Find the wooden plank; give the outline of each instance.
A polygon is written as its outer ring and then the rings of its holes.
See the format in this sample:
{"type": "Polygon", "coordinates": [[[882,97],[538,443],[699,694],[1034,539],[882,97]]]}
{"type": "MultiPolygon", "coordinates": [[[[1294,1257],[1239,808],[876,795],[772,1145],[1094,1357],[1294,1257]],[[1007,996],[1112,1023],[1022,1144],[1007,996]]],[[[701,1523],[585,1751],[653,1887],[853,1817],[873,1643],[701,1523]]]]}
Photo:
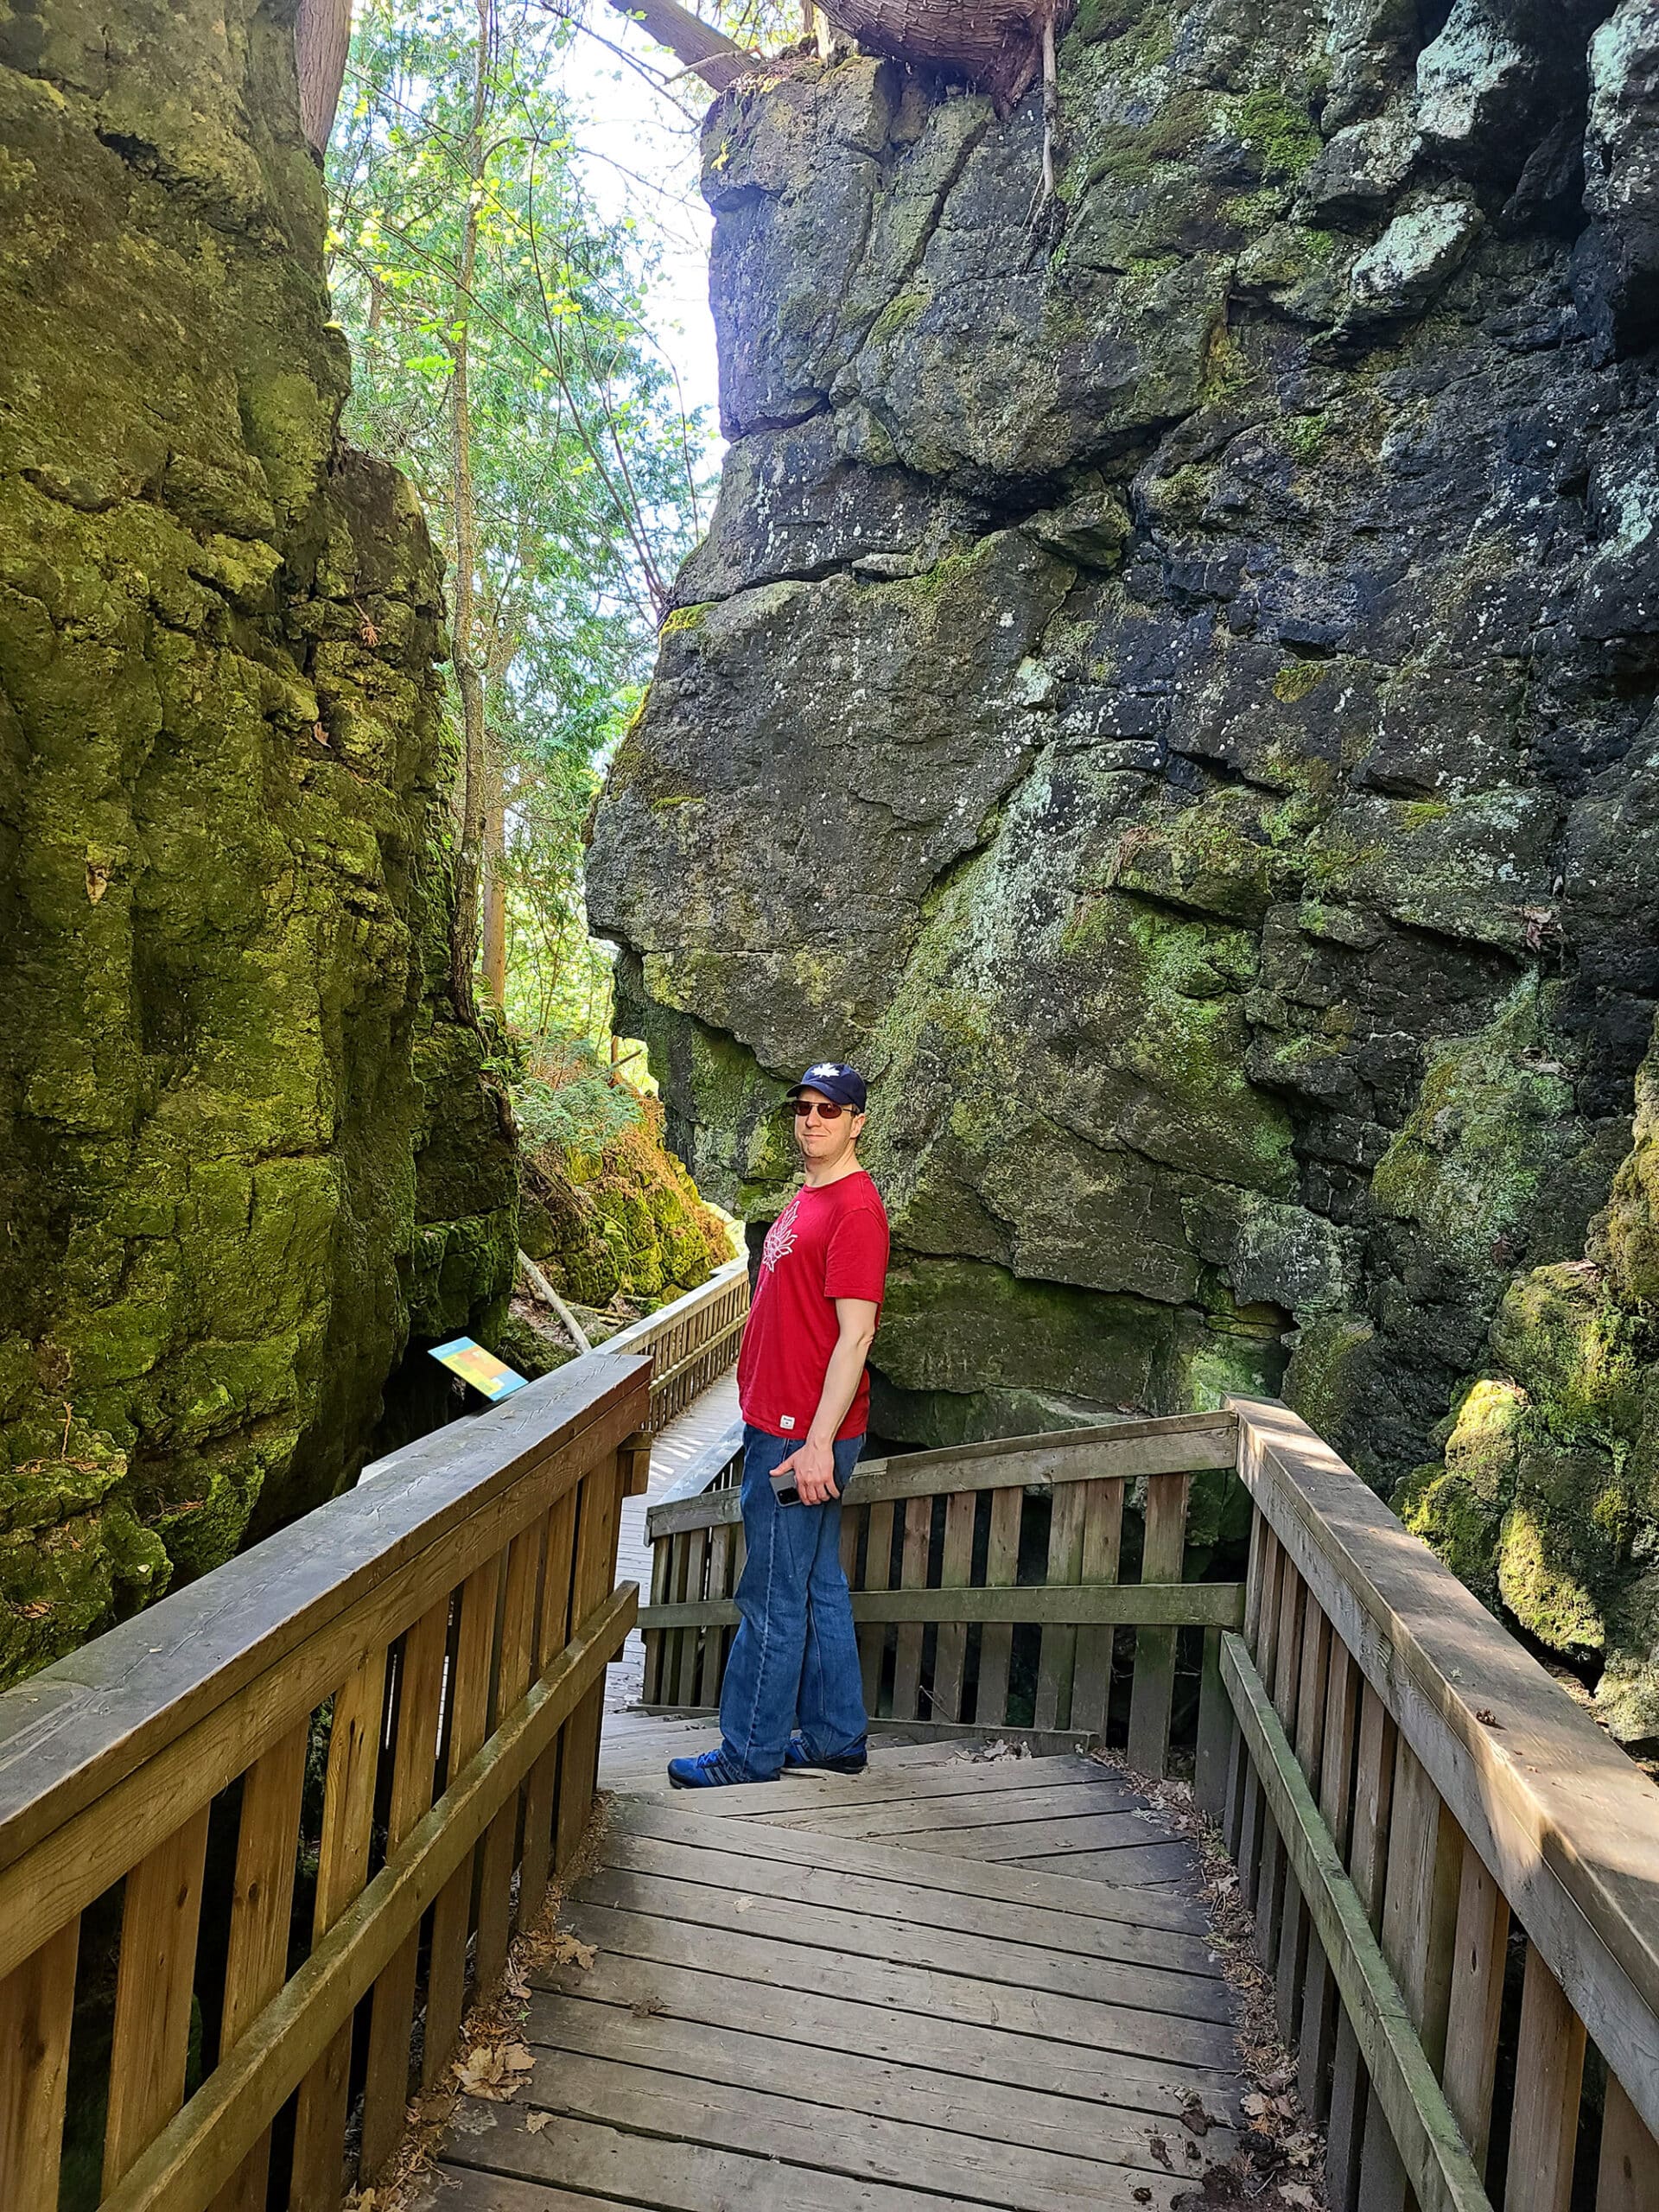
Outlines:
{"type": "MultiPolygon", "coordinates": [[[[474,1861],[469,1853],[435,1904],[429,1955],[423,2060],[423,2085],[429,2093],[445,2081],[465,2006],[467,1942],[472,1909],[474,1861]]],[[[471,1762],[486,1738],[501,1563],[499,1558],[475,1570],[462,1586],[450,1721],[449,1774],[459,1774],[471,1762]]]]}
{"type": "MultiPolygon", "coordinates": [[[[1035,1624],[1052,1623],[1236,1627],[1242,1616],[1243,1586],[1219,1583],[1049,1586],[1023,1585],[944,1589],[927,1587],[851,1593],[854,1621],[1027,1623],[1035,1624]]],[[[676,1601],[643,1610],[640,1618],[649,1627],[693,1632],[702,1624],[734,1625],[740,1615],[734,1601],[676,1601]]],[[[995,1727],[995,1722],[979,1719],[975,1726],[995,1727]]],[[[675,1710],[685,1710],[685,1700],[677,1700],[675,1710]]]]}
{"type": "MultiPolygon", "coordinates": [[[[1327,1632],[1325,1700],[1321,1731],[1319,1793],[1320,1812],[1339,1857],[1346,1858],[1351,1810],[1351,1787],[1358,1719],[1358,1673],[1344,1647],[1327,1632]]],[[[1330,2110],[1331,2086],[1338,2025],[1336,1986],[1316,1934],[1310,1933],[1298,2053],[1299,2090],[1315,2120],[1324,2122],[1330,2110]]]]}
{"type": "MultiPolygon", "coordinates": [[[[900,1564],[901,1588],[920,1593],[926,1586],[932,1517],[932,1499],[929,1497],[912,1498],[904,1509],[904,1535],[900,1564]]],[[[895,1646],[895,1669],[892,1710],[894,1719],[917,1718],[920,1712],[920,1675],[923,1649],[923,1629],[919,1623],[912,1625],[901,1621],[895,1646]]],[[[949,1601],[954,1610],[961,1606],[968,1593],[953,1592],[949,1601]]]]}
{"type": "MultiPolygon", "coordinates": [[[[1116,1585],[1121,1569],[1122,1525],[1125,1483],[1121,1479],[1093,1479],[1082,1485],[1084,1529],[1081,1578],[1085,1584],[1116,1585]]],[[[1071,1706],[1071,1724],[1100,1735],[1105,1732],[1109,1700],[1114,1638],[1109,1627],[1081,1628],[1077,1634],[1071,1706]]]]}
{"type": "Polygon", "coordinates": [[[991,1794],[893,1801],[868,1807],[812,1808],[765,1815],[768,1821],[810,1828],[822,1834],[856,1834],[873,1839],[925,1831],[969,1830],[1019,1821],[1058,1820],[1085,1815],[1096,1823],[1097,1848],[1117,1843],[1173,1842],[1175,1832],[1138,1811],[1113,1809],[1109,1797],[1090,1783],[1058,1783],[991,1794]]]}
{"type": "Polygon", "coordinates": [[[669,1601],[671,1543],[664,1540],[655,1542],[652,1548],[652,1565],[650,1608],[642,1609],[641,1633],[645,1646],[645,1666],[642,1684],[642,1699],[648,1706],[665,1702],[664,1690],[667,1632],[645,1624],[645,1613],[669,1601]]]}
{"type": "Polygon", "coordinates": [[[1618,2078],[1611,2075],[1607,2077],[1594,2212],[1659,2212],[1659,2147],[1643,2124],[1618,2078]]]}
{"type": "Polygon", "coordinates": [[[1370,1681],[1389,1700],[1412,1746],[1626,2089],[1651,2133],[1659,2126],[1659,1826],[1651,1820],[1651,1785],[1433,1555],[1409,1536],[1389,1510],[1288,1409],[1265,1401],[1231,1400],[1241,1416],[1240,1472],[1370,1681]],[[1615,1853],[1604,1848],[1610,1834],[1630,1840],[1615,1853]]]}
{"type": "Polygon", "coordinates": [[[79,1927],[79,1918],[68,1922],[0,1983],[0,2205],[51,2207],[57,2203],[79,1927]]]}
{"type": "MultiPolygon", "coordinates": [[[[1012,1647],[1012,1626],[987,1624],[982,1630],[975,1719],[982,1725],[997,1727],[1007,1722],[1012,1647]]],[[[994,1491],[990,1510],[986,1574],[988,1586],[1010,1586],[1017,1582],[1020,1527],[1024,1504],[1024,1490],[1016,1488],[994,1491]]]]}
{"type": "MultiPolygon", "coordinates": [[[[552,1829],[559,1776],[560,1748],[553,1744],[538,1759],[525,1783],[516,1924],[520,1932],[535,1924],[547,1894],[552,1850],[552,1829]]],[[[563,1649],[569,1638],[577,1521],[577,1497],[574,1491],[559,1501],[547,1518],[535,1666],[539,1679],[563,1649]]]]}
{"type": "MultiPolygon", "coordinates": [[[[976,1493],[965,1492],[950,1497],[946,1503],[940,1592],[964,1590],[969,1582],[977,1497],[976,1493]]],[[[953,1622],[940,1626],[937,1643],[931,1709],[936,1718],[954,1721],[962,1719],[962,1697],[966,1652],[966,1628],[953,1622]]],[[[1039,1726],[1052,1725],[1039,1718],[1039,1726]]]]}
{"type": "MultiPolygon", "coordinates": [[[[798,2094],[809,2080],[814,2107],[1090,2159],[1101,2166],[1168,2171],[1151,2148],[1147,2114],[1098,2099],[1111,2094],[1108,2070],[1089,2095],[1039,2092],[913,2064],[895,2065],[832,2045],[818,2047],[806,2073],[798,2048],[774,2036],[727,2024],[710,2024],[549,1993],[534,2000],[527,2031],[533,2048],[600,2057],[666,2070],[695,2082],[711,2082],[798,2094]]],[[[1211,2125],[1203,2140],[1209,2160],[1229,2156],[1239,2139],[1233,2129],[1211,2125]]],[[[539,2080],[531,2085],[531,2101],[540,2101],[539,2080]]]]}
{"type": "MultiPolygon", "coordinates": [[[[700,1605],[705,1602],[703,1586],[709,1545],[708,1530],[690,1530],[684,1539],[685,1554],[683,1592],[686,1599],[700,1605]]],[[[678,1660],[678,1696],[683,1703],[695,1701],[700,1668],[702,1638],[695,1626],[681,1637],[678,1660]]]]}
{"type": "Polygon", "coordinates": [[[874,2061],[893,2075],[917,2067],[988,2088],[1014,2088],[1086,2105],[1103,2119],[1113,2110],[1160,2119],[1178,2118],[1187,2098],[1198,2095],[1210,2117],[1224,2121],[1236,2107],[1237,2072],[1177,2067],[1132,2056],[1103,2066],[1097,2053],[1035,2036],[842,1999],[827,1990],[776,1989],[756,1982],[620,1954],[602,1954],[586,1974],[568,1966],[552,1967],[531,2002],[525,2031],[532,2044],[541,2040],[545,2009],[565,1995],[606,2012],[728,2028],[740,2019],[745,2032],[776,2044],[805,2074],[820,2051],[874,2061]]]}
{"type": "MultiPolygon", "coordinates": [[[[563,1870],[579,1849],[591,1812],[596,1777],[604,1698],[603,1683],[596,1683],[570,1718],[560,1749],[560,1788],[555,1862],[563,1870]]],[[[614,1573],[617,1538],[615,1485],[605,1471],[597,1469],[582,1484],[577,1528],[576,1559],[573,1574],[573,1618],[578,1625],[607,1603],[614,1573]]]]}
{"type": "MultiPolygon", "coordinates": [[[[1072,1673],[1076,1656],[1076,1630],[1069,1625],[1046,1626],[1040,1638],[1033,1723],[1040,1729],[1070,1725],[1072,1673]]],[[[1082,1579],[1084,1512],[1089,1485],[1075,1483],[1055,1493],[1051,1500],[1051,1526],[1046,1567],[1046,1583],[1052,1588],[1077,1585],[1082,1579]]]]}
{"type": "MultiPolygon", "coordinates": [[[[870,1592],[886,1589],[890,1578],[894,1507],[890,1503],[877,1503],[868,1510],[864,1586],[870,1592]]],[[[858,1635],[866,1713],[873,1717],[877,1711],[886,1642],[884,1628],[864,1625],[858,1635]]],[[[856,1606],[858,1595],[855,1592],[853,1601],[856,1606]]]]}
{"type": "MultiPolygon", "coordinates": [[[[587,1695],[632,1626],[635,1594],[632,1585],[621,1589],[508,1719],[372,1881],[347,1907],[232,2052],[134,2164],[123,2183],[100,2204],[99,2212],[200,2212],[332,2043],[342,2022],[397,1955],[505,1798],[513,1792],[579,1699],[587,1695]]],[[[293,2201],[308,2205],[333,2203],[334,2196],[299,2196],[297,2177],[293,2201]]],[[[340,2190],[338,2171],[325,2177],[325,2189],[340,2190]]]]}
{"type": "MultiPolygon", "coordinates": [[[[712,1624],[705,1633],[698,1693],[701,1703],[713,1708],[719,1705],[729,1638],[722,1628],[712,1624]]],[[[736,1587],[733,1565],[735,1534],[728,1528],[711,1532],[707,1591],[711,1600],[731,1599],[736,1587]]],[[[855,1526],[849,1516],[846,1529],[855,1536],[855,1526]]]]}
{"type": "MultiPolygon", "coordinates": [[[[493,1704],[497,1720],[516,1710],[532,1676],[537,1599],[545,1531],[535,1526],[517,1537],[508,1553],[504,1577],[493,1704]]],[[[518,1839],[519,1805],[515,1798],[502,1804],[485,1836],[479,1853],[474,1968],[477,1993],[494,1988],[505,1965],[511,1934],[511,1887],[518,1839]]],[[[590,1471],[580,1488],[584,1506],[594,1477],[590,1471]]]]}
{"type": "MultiPolygon", "coordinates": [[[[1375,1690],[1366,1682],[1360,1696],[1350,1867],[1357,1896],[1374,1930],[1381,1926],[1397,1736],[1393,1718],[1375,1690]]],[[[1358,2199],[1360,2159],[1370,2091],[1354,2024],[1344,2015],[1337,2023],[1327,2130],[1327,2187],[1334,2212],[1350,2212],[1358,2199]]]]}
{"type": "Polygon", "coordinates": [[[951,2193],[922,2196],[904,2188],[812,2168],[764,2153],[744,2153],[707,2144],[671,2141],[579,2119],[555,2116],[543,2131],[531,2135],[522,2123],[493,2126],[486,2145],[464,2136],[454,2139],[446,2162],[446,2177],[469,2164],[487,2175],[487,2191],[474,2201],[506,2212],[532,2212],[540,2201],[533,2188],[515,2197],[512,2177],[535,2185],[555,2181],[660,2212],[707,2212],[710,2206],[741,2206],[754,2212],[966,2212],[983,2202],[951,2193]]]}
{"type": "MultiPolygon", "coordinates": [[[[689,1841],[670,1823],[659,1833],[636,1825],[609,1828],[601,1843],[601,1865],[749,1897],[760,1893],[785,1904],[854,1910],[869,1918],[898,1922],[902,1933],[934,1929],[976,1937],[1007,1951],[1014,1972],[1027,1946],[1046,1946],[1073,1959],[1131,1964],[1152,1986],[1148,1968],[1158,1968],[1158,1979],[1180,1984],[1222,1979],[1218,1961],[1204,1936],[1053,1910],[1048,1906],[936,1888],[912,1856],[876,1847],[877,1871],[839,1872],[839,1868],[689,1841]]],[[[1177,1991],[1167,2000],[1173,2009],[1183,2009],[1185,2001],[1177,1991]]]]}
{"type": "MultiPolygon", "coordinates": [[[[827,1898],[814,1903],[809,1929],[814,1944],[849,1957],[879,1961],[1113,2004],[1136,2005],[1173,2017],[1229,2024],[1236,2015],[1232,1993],[1222,1979],[1171,1974],[1152,1980],[1141,1961],[1114,1961],[1048,1946],[1029,1937],[994,1948],[972,1933],[905,1923],[827,1898]]],[[[756,1886],[735,1889],[697,1881],[681,1856],[675,1874],[607,1865],[583,1880],[580,1902],[787,1944],[798,1939],[803,1924],[798,1904],[756,1886]]]]}
{"type": "MultiPolygon", "coordinates": [[[[1250,1648],[1263,1681],[1272,1681],[1279,1612],[1279,1585],[1284,1565],[1283,1552],[1264,1516],[1257,1516],[1259,1567],[1255,1594],[1257,1611],[1256,1633],[1250,1648]]],[[[1243,1899],[1254,1910],[1260,1895],[1262,1853],[1268,1839],[1259,1781],[1252,1764],[1244,1761],[1244,1778],[1239,1845],[1236,1856],[1243,1899]]]]}
{"type": "Polygon", "coordinates": [[[1505,2192],[1505,2212],[1569,2212],[1586,2044],[1586,2031],[1535,1945],[1529,1942],[1525,1965],[1505,2192]]]}
{"type": "MultiPolygon", "coordinates": [[[[1128,1736],[1128,1762],[1137,1771],[1161,1777],[1166,1770],[1177,1639],[1173,1628],[1140,1628],[1137,1633],[1128,1736]]],[[[1142,1563],[1142,1585],[1179,1585],[1182,1580],[1190,1474],[1158,1475],[1148,1478],[1142,1563]]],[[[1243,1591],[1236,1593],[1242,1610],[1243,1591]]]]}
{"type": "MultiPolygon", "coordinates": [[[[256,1764],[244,1781],[219,2039],[220,2056],[228,2053],[258,2012],[281,1988],[285,1979],[309,1722],[308,1718],[256,1764]]],[[[264,2212],[268,2183],[270,2140],[268,2132],[250,2152],[236,2175],[214,2200],[214,2212],[264,2212]]]]}
{"type": "MultiPolygon", "coordinates": [[[[1055,1432],[1050,1438],[1000,1440],[988,1444],[861,1462],[849,1484],[846,1502],[864,1505],[985,1489],[1041,1489],[1097,1479],[1132,1480],[1234,1465],[1234,1442],[1224,1416],[1172,1416],[1116,1425],[1118,1433],[1085,1429],[1055,1432]]],[[[652,1540],[690,1527],[709,1527],[737,1518],[735,1501],[721,1492],[709,1492],[652,1506],[647,1523],[652,1540]]]]}
{"type": "Polygon", "coordinates": [[[1477,2170],[1484,2173],[1488,2149],[1510,1921],[1507,1901],[1471,1846],[1463,1843],[1442,2083],[1477,2170]]]}
{"type": "Polygon", "coordinates": [[[109,2075],[102,2188],[107,2197],[183,2101],[201,1892],[210,1808],[203,1804],[164,1843],[152,1849],[128,1876],[125,1889],[109,2075]]]}
{"type": "Polygon", "coordinates": [[[1220,1662],[1221,1628],[1212,1627],[1205,1630],[1193,1785],[1194,1802],[1199,1810],[1218,1825],[1223,1821],[1234,1740],[1230,1708],[1221,1681],[1220,1662]]]}
{"type": "MultiPolygon", "coordinates": [[[[1310,1785],[1315,1785],[1320,1764],[1330,1641],[1328,1622],[1304,1586],[1301,1591],[1301,1618],[1293,1738],[1297,1757],[1310,1785]]],[[[1293,1872],[1287,1870],[1274,1976],[1276,2012],[1283,2036],[1300,2050],[1302,2038],[1301,2005],[1311,1959],[1317,1956],[1318,1945],[1293,1872]]]]}
{"type": "MultiPolygon", "coordinates": [[[[1133,2212],[1135,2187],[1147,2188],[1139,2174],[1065,2152],[1037,2150],[844,2107],[828,2127],[820,2080],[795,2081],[787,2090],[711,2079],[689,2082],[682,2073],[639,2063],[620,2066],[587,2053],[566,2051],[540,2056],[528,2081],[526,2102],[535,2109],[656,2139],[652,2150],[669,2153],[701,2145],[783,2163],[814,2176],[834,2175],[868,2187],[903,2187],[922,2175],[930,2190],[995,2208],[1017,2204],[1026,2212],[1077,2212],[1085,2203],[1133,2212]]],[[[508,2127],[505,2142],[473,2150],[474,2159],[531,2174],[561,2175],[561,2167],[543,2164],[534,2134],[508,2127]]]]}
{"type": "MultiPolygon", "coordinates": [[[[1224,2072],[1236,2063],[1232,2025],[1183,2018],[1137,2006],[1103,2003],[957,1974],[943,1974],[877,1959],[854,1959],[813,1942],[785,1943],[580,1902],[568,1908],[569,1926],[582,1942],[596,1943],[607,1956],[626,1956],[724,1976],[729,1980],[796,1992],[833,1991],[839,2003],[864,2005],[1031,2035],[1162,2064],[1224,2072]]],[[[548,1979],[561,1987],[556,1969],[548,1979]]]]}
{"type": "Polygon", "coordinates": [[[1337,1978],[1344,2011],[1422,2212],[1490,2212],[1484,2191],[1368,1917],[1364,1902],[1342,1866],[1281,1724],[1244,1644],[1230,1635],[1223,1645],[1223,1672],[1241,1729],[1324,1949],[1337,1978]]]}
{"type": "MultiPolygon", "coordinates": [[[[387,1826],[388,1856],[395,1853],[432,1804],[441,1719],[450,1600],[446,1595],[410,1630],[404,1644],[387,1826]]],[[[371,2017],[362,2120],[362,2169],[366,2180],[376,2179],[404,2130],[417,1964],[417,1932],[413,1930],[376,1982],[371,2017]]]]}
{"type": "Polygon", "coordinates": [[[1043,1908],[1082,1918],[1128,1923],[1148,1930],[1208,1931],[1208,1914],[1189,1897],[1149,1890],[1131,1895],[1034,1872],[1030,1872],[943,1857],[926,1859],[925,1873],[915,1853],[904,1847],[866,1842],[761,1823],[736,1826],[703,1817],[702,1797],[696,1813],[682,1810],[679,1801],[636,1800],[625,1809],[628,1824],[642,1833],[691,1838],[717,1848],[734,1848],[758,1859],[868,1874],[871,1878],[925,1883],[931,1892],[1043,1908]]]}
{"type": "Polygon", "coordinates": [[[1043,1758],[976,1757],[946,1745],[947,1758],[930,1759],[922,1768],[880,1751],[861,1776],[795,1775],[698,1798],[698,1812],[703,1818],[748,1821],[775,1815],[795,1818],[844,1809],[855,1813],[944,1798],[982,1799],[1009,1791],[1029,1791],[1058,1784],[1087,1785],[1096,1795],[1096,1809],[1147,1813],[1146,1801],[1112,1769],[1090,1758],[1070,1752],[1043,1758]]]}
{"type": "Polygon", "coordinates": [[[570,1363],[466,1424],[412,1444],[381,1463],[382,1478],[342,1495],[0,1697],[1,1939],[20,1901],[70,1912],[111,1885],[159,1834],[144,1826],[160,1813],[175,1821],[187,1781],[216,1794],[332,1690],[390,1617],[384,1643],[421,1612],[454,1559],[458,1577],[490,1548],[499,1522],[544,1510],[543,1493],[569,1482],[645,1391],[644,1364],[594,1357],[570,1363]],[[38,1862],[20,1890],[16,1862],[45,1838],[52,1844],[51,1869],[38,1862]],[[137,1784],[71,1832],[71,1819],[130,1775],[137,1784]],[[62,1859],[82,1870],[66,1904],[58,1888],[62,1859]],[[112,1847],[103,1833],[115,1821],[122,1831],[112,1847]]]}
{"type": "MultiPolygon", "coordinates": [[[[313,1929],[314,1951],[361,1892],[366,1881],[385,1685],[386,1654],[384,1649],[368,1654],[335,1695],[330,1738],[313,1929]]],[[[350,2018],[340,2022],[301,2083],[296,2113],[292,2201],[298,2206],[330,2204],[340,2193],[352,2036],[350,2018]]]]}

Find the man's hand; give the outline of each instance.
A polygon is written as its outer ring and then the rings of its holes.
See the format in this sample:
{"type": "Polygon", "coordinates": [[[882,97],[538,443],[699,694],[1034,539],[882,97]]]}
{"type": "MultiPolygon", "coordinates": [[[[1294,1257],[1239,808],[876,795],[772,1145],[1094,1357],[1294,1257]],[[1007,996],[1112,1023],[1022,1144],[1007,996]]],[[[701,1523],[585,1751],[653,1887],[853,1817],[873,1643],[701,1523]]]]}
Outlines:
{"type": "Polygon", "coordinates": [[[801,1503],[815,1506],[830,1501],[837,1495],[832,1446],[814,1440],[810,1435],[774,1471],[779,1475],[792,1471],[801,1503]]]}

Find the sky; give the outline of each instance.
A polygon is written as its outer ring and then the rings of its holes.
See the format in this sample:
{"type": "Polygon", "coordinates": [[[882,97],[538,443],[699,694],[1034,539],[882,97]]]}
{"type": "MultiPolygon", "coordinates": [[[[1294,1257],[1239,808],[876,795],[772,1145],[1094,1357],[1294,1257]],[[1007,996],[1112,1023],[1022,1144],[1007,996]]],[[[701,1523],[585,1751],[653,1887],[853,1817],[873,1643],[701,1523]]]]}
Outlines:
{"type": "Polygon", "coordinates": [[[652,296],[652,325],[662,351],[679,373],[686,410],[703,409],[712,453],[720,453],[715,334],[707,297],[709,244],[712,225],[698,189],[698,124],[708,103],[693,79],[683,79],[667,98],[620,58],[619,49],[658,73],[674,75],[681,66],[621,16],[599,6],[588,10],[600,37],[579,33],[563,61],[565,85],[586,117],[578,136],[589,188],[605,215],[632,215],[660,256],[652,296]]]}

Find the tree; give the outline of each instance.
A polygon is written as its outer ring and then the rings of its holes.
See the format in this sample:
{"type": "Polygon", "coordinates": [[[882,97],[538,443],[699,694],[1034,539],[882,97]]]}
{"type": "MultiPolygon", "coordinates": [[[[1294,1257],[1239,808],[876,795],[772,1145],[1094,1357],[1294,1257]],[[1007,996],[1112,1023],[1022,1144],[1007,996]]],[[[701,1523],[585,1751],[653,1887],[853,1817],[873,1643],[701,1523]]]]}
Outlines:
{"type": "MultiPolygon", "coordinates": [[[[457,991],[467,994],[480,944],[486,992],[505,1007],[512,919],[518,912],[527,950],[561,944],[578,969],[587,964],[586,931],[550,933],[525,906],[534,889],[560,881],[559,912],[568,912],[580,818],[569,798],[636,695],[673,570],[700,522],[699,442],[684,423],[671,377],[643,331],[648,257],[629,226],[606,226],[586,199],[556,86],[556,60],[571,26],[524,0],[372,0],[361,16],[347,76],[348,100],[330,162],[335,195],[333,273],[338,310],[355,341],[355,433],[404,467],[423,493],[448,560],[454,705],[459,741],[457,991]],[[537,854],[533,865],[515,865],[519,843],[537,854]]],[[[520,995],[546,1007],[561,1000],[552,984],[520,995]]]]}

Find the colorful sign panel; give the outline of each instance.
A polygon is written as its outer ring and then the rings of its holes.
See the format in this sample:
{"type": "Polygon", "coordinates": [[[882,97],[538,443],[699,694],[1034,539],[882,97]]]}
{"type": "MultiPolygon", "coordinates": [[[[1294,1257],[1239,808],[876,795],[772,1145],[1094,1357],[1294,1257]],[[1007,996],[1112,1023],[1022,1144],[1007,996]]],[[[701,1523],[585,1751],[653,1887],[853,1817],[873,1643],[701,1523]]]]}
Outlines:
{"type": "Polygon", "coordinates": [[[516,1372],[469,1338],[462,1337],[430,1349],[430,1356],[456,1374],[493,1402],[499,1401],[524,1386],[529,1379],[516,1372]]]}

